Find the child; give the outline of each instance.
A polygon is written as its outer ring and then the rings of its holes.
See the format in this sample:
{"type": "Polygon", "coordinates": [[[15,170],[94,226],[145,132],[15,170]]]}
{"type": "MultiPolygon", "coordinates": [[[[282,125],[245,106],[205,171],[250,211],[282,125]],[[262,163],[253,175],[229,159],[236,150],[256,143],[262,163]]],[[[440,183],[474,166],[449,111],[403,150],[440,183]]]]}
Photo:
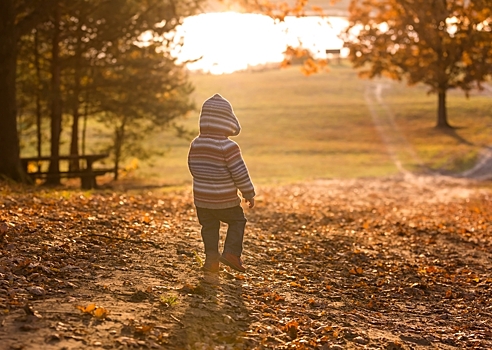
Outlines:
{"type": "Polygon", "coordinates": [[[209,272],[219,272],[219,261],[240,272],[246,271],[240,258],[242,251],[242,245],[246,221],[238,193],[238,189],[250,208],[254,208],[254,201],[255,191],[238,145],[227,137],[238,135],[241,129],[230,103],[219,94],[215,94],[204,102],[201,110],[199,122],[200,134],[192,141],[188,156],[188,166],[193,178],[193,187],[194,201],[199,222],[202,226],[201,233],[204,244],[206,257],[203,270],[209,272]],[[228,224],[227,234],[222,255],[219,254],[219,231],[221,221],[228,224]]]}

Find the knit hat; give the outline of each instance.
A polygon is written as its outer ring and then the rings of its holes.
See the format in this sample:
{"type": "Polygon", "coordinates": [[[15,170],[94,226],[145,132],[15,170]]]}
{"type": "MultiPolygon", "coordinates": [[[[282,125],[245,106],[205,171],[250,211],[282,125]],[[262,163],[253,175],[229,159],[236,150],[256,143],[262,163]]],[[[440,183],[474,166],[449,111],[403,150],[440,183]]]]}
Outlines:
{"type": "Polygon", "coordinates": [[[234,136],[238,135],[241,129],[239,122],[233,111],[231,104],[219,94],[215,94],[203,103],[200,115],[199,125],[201,134],[208,134],[224,136],[234,136]]]}

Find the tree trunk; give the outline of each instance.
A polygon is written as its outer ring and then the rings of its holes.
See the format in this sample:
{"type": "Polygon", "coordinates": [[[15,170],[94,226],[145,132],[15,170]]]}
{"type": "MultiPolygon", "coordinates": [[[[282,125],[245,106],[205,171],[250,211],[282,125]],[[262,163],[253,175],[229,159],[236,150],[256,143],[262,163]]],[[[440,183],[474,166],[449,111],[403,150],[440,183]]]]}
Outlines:
{"type": "Polygon", "coordinates": [[[59,48],[60,44],[60,9],[59,4],[55,4],[54,15],[54,29],[52,41],[51,82],[51,134],[50,155],[54,160],[50,162],[49,168],[49,172],[54,174],[47,179],[46,183],[52,185],[60,185],[59,164],[58,158],[60,154],[60,141],[62,125],[61,91],[61,81],[60,52],[59,48]]]}
{"type": "MultiPolygon", "coordinates": [[[[70,151],[70,155],[79,155],[79,124],[80,114],[79,110],[80,106],[81,82],[81,62],[80,64],[82,53],[82,41],[81,43],[82,36],[81,29],[79,23],[77,30],[78,37],[77,38],[77,43],[75,56],[74,79],[74,83],[72,103],[73,103],[72,109],[73,109],[72,117],[73,117],[71,138],[70,151]]],[[[79,162],[74,160],[70,165],[70,170],[79,170],[79,162]]]]}
{"type": "Polygon", "coordinates": [[[41,76],[39,48],[39,34],[37,29],[34,35],[34,50],[35,64],[37,84],[36,89],[36,123],[37,145],[37,153],[38,157],[42,157],[42,125],[41,120],[42,116],[41,101],[41,76]]]}
{"type": "Polygon", "coordinates": [[[20,157],[19,139],[17,131],[16,108],[16,70],[17,48],[17,36],[15,24],[16,17],[15,8],[15,0],[2,0],[0,3],[0,177],[6,177],[18,181],[25,179],[25,175],[21,166],[20,157]]]}
{"type": "Polygon", "coordinates": [[[119,176],[118,171],[121,158],[122,154],[123,142],[124,142],[125,134],[126,119],[127,118],[123,117],[123,121],[119,127],[115,128],[115,133],[114,152],[115,154],[114,159],[115,169],[113,179],[115,181],[117,181],[119,176]]]}
{"type": "Polygon", "coordinates": [[[88,109],[88,102],[87,102],[89,94],[87,92],[86,95],[86,100],[84,108],[83,123],[82,130],[82,134],[81,147],[82,155],[85,155],[86,149],[86,135],[87,129],[88,109]]]}
{"type": "MultiPolygon", "coordinates": [[[[87,125],[87,121],[89,113],[90,88],[88,83],[86,86],[85,97],[84,111],[83,118],[82,137],[81,144],[81,150],[83,155],[85,155],[86,149],[86,141],[87,125]]],[[[93,75],[93,69],[91,68],[89,72],[91,79],[93,75]]],[[[92,67],[92,63],[91,61],[91,65],[92,67]]]]}
{"type": "MultiPolygon", "coordinates": [[[[78,104],[77,102],[75,107],[74,105],[73,112],[73,118],[70,149],[70,155],[78,155],[79,153],[79,149],[78,144],[79,140],[78,136],[79,132],[79,121],[80,117],[78,109],[78,104]]],[[[70,170],[79,170],[79,165],[78,161],[74,160],[74,161],[70,163],[70,170]]]]}
{"type": "Polygon", "coordinates": [[[446,101],[446,91],[440,91],[438,94],[438,116],[437,123],[436,127],[439,128],[451,128],[451,127],[448,122],[447,116],[446,101]]]}

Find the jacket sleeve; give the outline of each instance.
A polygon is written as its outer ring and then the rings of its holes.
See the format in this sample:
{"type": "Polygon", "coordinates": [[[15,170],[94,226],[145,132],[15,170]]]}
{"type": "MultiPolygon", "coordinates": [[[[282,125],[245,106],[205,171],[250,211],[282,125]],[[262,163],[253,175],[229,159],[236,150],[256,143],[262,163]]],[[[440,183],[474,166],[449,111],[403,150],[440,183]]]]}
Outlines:
{"type": "Polygon", "coordinates": [[[225,159],[227,167],[236,186],[241,193],[243,197],[247,199],[252,199],[255,195],[255,190],[245,163],[242,157],[239,146],[234,142],[230,142],[227,146],[225,150],[225,159]]]}

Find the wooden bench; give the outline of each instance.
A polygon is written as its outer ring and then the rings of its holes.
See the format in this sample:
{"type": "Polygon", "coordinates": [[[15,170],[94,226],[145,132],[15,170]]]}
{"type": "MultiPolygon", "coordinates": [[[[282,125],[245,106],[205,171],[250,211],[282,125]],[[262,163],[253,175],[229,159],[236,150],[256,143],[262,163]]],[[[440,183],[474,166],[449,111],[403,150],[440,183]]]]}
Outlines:
{"type": "Polygon", "coordinates": [[[93,166],[94,162],[110,157],[108,154],[93,154],[91,155],[67,155],[56,157],[29,157],[21,158],[21,162],[24,169],[27,174],[33,181],[36,179],[46,179],[59,177],[64,178],[80,178],[81,182],[81,188],[86,189],[92,189],[97,187],[96,177],[109,173],[113,173],[116,169],[112,168],[94,168],[93,166]],[[51,161],[58,161],[60,171],[55,173],[49,172],[48,166],[51,161]],[[30,172],[29,164],[34,164],[36,170],[30,172]],[[77,165],[74,170],[70,170],[70,164],[75,164],[77,165]],[[62,166],[61,162],[67,163],[62,166]]]}
{"type": "Polygon", "coordinates": [[[341,49],[326,49],[326,53],[328,58],[330,57],[328,55],[332,56],[337,57],[337,61],[340,66],[341,62],[341,49]]]}

